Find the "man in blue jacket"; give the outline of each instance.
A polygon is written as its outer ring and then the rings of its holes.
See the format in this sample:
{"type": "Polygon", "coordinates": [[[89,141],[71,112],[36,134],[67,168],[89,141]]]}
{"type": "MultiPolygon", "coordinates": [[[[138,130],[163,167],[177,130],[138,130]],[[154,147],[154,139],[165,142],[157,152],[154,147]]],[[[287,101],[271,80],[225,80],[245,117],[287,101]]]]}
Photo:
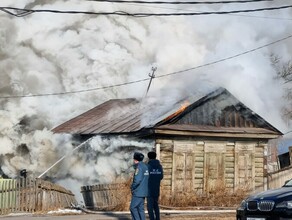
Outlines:
{"type": "Polygon", "coordinates": [[[160,193],[160,183],[163,178],[163,169],[161,165],[159,160],[156,159],[156,153],[152,151],[148,153],[149,162],[148,163],[149,174],[148,189],[147,206],[149,218],[151,220],[160,220],[160,213],[159,209],[158,200],[160,193]]]}
{"type": "Polygon", "coordinates": [[[135,171],[132,184],[131,183],[132,200],[131,198],[130,210],[132,218],[132,220],[145,220],[145,213],[144,209],[145,197],[147,197],[148,193],[148,181],[149,177],[148,166],[144,163],[142,162],[144,158],[144,154],[137,152],[135,152],[133,157],[134,161],[134,165],[135,171]]]}
{"type": "Polygon", "coordinates": [[[160,214],[159,205],[158,201],[160,193],[160,183],[163,178],[163,168],[159,160],[156,159],[157,154],[153,151],[148,153],[149,162],[148,163],[149,174],[148,189],[147,206],[149,218],[151,220],[160,220],[160,214]]]}

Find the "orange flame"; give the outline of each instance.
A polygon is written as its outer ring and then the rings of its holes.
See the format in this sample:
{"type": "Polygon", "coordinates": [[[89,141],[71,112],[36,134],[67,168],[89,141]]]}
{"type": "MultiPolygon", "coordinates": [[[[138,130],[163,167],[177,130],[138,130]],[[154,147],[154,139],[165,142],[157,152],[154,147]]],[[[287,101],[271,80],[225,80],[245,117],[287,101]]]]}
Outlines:
{"type": "Polygon", "coordinates": [[[185,101],[182,105],[181,103],[181,107],[175,112],[166,118],[164,121],[170,120],[171,119],[183,112],[190,104],[189,101],[185,101]]]}

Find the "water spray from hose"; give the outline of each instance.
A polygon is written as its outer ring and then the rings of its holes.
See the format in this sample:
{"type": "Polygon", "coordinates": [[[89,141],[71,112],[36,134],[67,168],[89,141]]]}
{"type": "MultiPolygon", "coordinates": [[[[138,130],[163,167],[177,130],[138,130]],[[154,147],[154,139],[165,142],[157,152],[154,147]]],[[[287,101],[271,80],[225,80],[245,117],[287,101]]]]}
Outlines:
{"type": "MultiPolygon", "coordinates": [[[[51,166],[40,175],[37,177],[40,178],[55,166],[68,156],[69,154],[67,154],[62,157],[51,166]]],[[[73,151],[69,153],[71,154],[73,152],[78,149],[85,145],[86,143],[90,142],[93,138],[93,137],[89,139],[80,144],[72,150],[73,151]]]]}

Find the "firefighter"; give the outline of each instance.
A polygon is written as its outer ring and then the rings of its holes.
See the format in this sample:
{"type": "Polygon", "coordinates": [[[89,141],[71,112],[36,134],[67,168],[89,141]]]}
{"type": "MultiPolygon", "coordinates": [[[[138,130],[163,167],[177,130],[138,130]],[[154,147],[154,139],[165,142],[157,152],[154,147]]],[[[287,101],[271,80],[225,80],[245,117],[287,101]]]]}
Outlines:
{"type": "Polygon", "coordinates": [[[159,160],[156,159],[157,154],[152,151],[148,153],[149,163],[148,161],[149,176],[148,189],[147,206],[149,218],[151,220],[160,220],[160,218],[159,201],[158,203],[160,192],[160,183],[163,178],[163,168],[159,160]]]}
{"type": "Polygon", "coordinates": [[[132,181],[131,187],[132,197],[130,205],[130,210],[132,218],[132,220],[145,220],[145,212],[144,208],[145,198],[148,194],[148,182],[149,176],[148,167],[143,161],[144,157],[143,153],[135,152],[133,157],[134,161],[134,165],[135,171],[133,178],[133,183],[132,181]]]}

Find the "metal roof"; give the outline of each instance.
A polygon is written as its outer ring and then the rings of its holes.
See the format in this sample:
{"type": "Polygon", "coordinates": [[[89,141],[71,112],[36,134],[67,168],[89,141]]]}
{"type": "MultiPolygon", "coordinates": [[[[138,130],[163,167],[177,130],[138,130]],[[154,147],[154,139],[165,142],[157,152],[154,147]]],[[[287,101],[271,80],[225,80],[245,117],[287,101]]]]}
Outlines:
{"type": "Polygon", "coordinates": [[[82,114],[60,125],[53,129],[53,132],[58,133],[85,134],[89,134],[112,133],[117,133],[132,132],[140,129],[140,121],[141,111],[139,111],[139,101],[135,99],[112,99],[102,104],[97,106],[82,114]]]}
{"type": "Polygon", "coordinates": [[[125,99],[115,99],[109,100],[66,122],[51,130],[56,133],[65,133],[86,135],[120,133],[128,133],[140,131],[143,128],[173,129],[190,130],[194,131],[197,130],[214,132],[218,131],[228,133],[240,132],[261,134],[262,133],[280,135],[282,133],[275,128],[259,116],[249,110],[252,114],[257,116],[256,120],[260,119],[265,125],[263,128],[243,128],[223,127],[196,125],[176,125],[170,121],[184,115],[203,103],[211,99],[224,92],[230,94],[227,90],[220,88],[205,96],[196,97],[196,99],[190,98],[186,108],[182,108],[182,104],[186,102],[186,98],[174,103],[170,106],[165,106],[164,102],[158,103],[146,103],[133,98],[125,99]]]}
{"type": "Polygon", "coordinates": [[[60,133],[81,134],[85,135],[98,134],[123,133],[136,132],[143,128],[152,127],[161,120],[174,113],[181,107],[180,101],[172,104],[170,110],[161,104],[150,105],[150,102],[142,102],[133,98],[126,99],[115,99],[109,100],[70,120],[54,128],[52,131],[56,133],[60,133]]]}

